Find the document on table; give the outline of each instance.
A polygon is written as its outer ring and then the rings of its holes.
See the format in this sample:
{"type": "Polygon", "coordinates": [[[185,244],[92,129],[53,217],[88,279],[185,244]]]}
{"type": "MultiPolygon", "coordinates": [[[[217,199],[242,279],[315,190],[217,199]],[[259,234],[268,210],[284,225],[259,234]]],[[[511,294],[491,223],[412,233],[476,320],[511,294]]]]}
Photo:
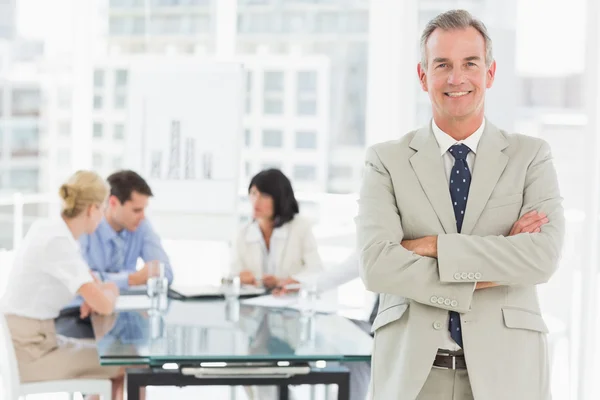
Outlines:
{"type": "Polygon", "coordinates": [[[119,296],[115,308],[117,310],[131,310],[150,309],[150,298],[146,295],[126,295],[124,296],[119,296]]]}
{"type": "MultiPolygon", "coordinates": [[[[266,295],[243,300],[241,302],[242,304],[262,307],[277,308],[283,308],[297,310],[302,310],[303,306],[296,295],[280,296],[266,295]]],[[[314,308],[315,312],[327,314],[336,313],[341,310],[349,309],[349,307],[330,301],[318,299],[315,303],[314,308]]]]}

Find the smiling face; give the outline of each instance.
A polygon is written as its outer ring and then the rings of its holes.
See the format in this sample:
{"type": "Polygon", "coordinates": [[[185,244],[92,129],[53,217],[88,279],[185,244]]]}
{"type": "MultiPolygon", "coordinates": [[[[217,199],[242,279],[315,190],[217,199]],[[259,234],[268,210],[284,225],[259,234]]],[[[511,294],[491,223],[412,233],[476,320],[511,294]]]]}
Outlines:
{"type": "Polygon", "coordinates": [[[484,116],[484,106],[485,90],[491,87],[494,80],[496,66],[495,61],[487,68],[485,58],[486,52],[485,41],[481,33],[472,27],[464,29],[444,30],[438,28],[429,36],[426,47],[427,57],[427,69],[418,64],[418,72],[422,89],[428,93],[432,103],[434,119],[439,126],[456,121],[472,121],[480,124],[484,116]]]}

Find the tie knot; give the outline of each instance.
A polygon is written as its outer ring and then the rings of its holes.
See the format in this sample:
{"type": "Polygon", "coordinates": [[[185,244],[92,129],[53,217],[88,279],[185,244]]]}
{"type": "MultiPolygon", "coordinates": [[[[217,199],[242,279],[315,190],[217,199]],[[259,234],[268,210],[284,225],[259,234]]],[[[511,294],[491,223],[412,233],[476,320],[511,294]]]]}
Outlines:
{"type": "Polygon", "coordinates": [[[451,146],[449,150],[450,154],[457,160],[465,160],[467,156],[467,154],[471,151],[469,147],[463,144],[457,144],[452,146],[451,146]]]}

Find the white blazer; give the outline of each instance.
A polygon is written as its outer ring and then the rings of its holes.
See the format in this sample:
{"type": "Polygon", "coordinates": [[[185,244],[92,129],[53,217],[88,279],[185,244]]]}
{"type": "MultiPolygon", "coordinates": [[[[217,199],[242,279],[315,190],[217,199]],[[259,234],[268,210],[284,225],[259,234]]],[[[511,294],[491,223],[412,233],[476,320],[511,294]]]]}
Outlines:
{"type": "MultiPolygon", "coordinates": [[[[280,227],[274,229],[270,241],[269,253],[275,262],[274,268],[275,276],[281,279],[300,274],[311,273],[322,270],[322,262],[318,252],[316,240],[312,232],[312,224],[306,218],[296,215],[294,219],[280,227]]],[[[232,258],[232,272],[238,273],[244,270],[250,270],[258,280],[266,273],[263,269],[263,237],[257,222],[252,221],[243,227],[239,232],[234,246],[232,258]]]]}

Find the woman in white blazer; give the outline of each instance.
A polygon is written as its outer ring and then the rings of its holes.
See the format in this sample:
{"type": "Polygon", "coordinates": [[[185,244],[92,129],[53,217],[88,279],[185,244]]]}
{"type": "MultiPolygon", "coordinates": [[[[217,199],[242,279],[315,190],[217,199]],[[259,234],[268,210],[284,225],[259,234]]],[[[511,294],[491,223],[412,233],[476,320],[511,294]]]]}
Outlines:
{"type": "Polygon", "coordinates": [[[248,187],[249,198],[252,206],[253,220],[242,228],[238,234],[234,249],[232,271],[239,274],[242,284],[260,284],[269,289],[275,288],[285,279],[322,269],[322,262],[317,249],[317,243],[308,220],[299,216],[299,207],[289,180],[279,169],[269,169],[260,172],[253,177],[248,187]]]}

